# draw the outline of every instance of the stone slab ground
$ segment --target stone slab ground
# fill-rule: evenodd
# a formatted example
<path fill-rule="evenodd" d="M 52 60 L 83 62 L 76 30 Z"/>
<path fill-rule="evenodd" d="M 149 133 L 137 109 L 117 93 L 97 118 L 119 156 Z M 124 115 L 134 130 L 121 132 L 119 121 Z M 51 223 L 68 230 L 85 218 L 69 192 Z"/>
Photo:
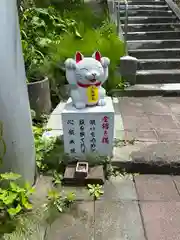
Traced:
<path fill-rule="evenodd" d="M 114 105 L 116 114 L 121 114 L 122 119 L 121 130 L 116 131 L 116 138 L 119 139 L 123 134 L 126 141 L 130 140 L 131 144 L 123 145 L 115 147 L 114 152 L 114 157 L 112 160 L 113 164 L 125 168 L 128 172 L 157 173 L 165 174 L 172 173 L 180 173 L 180 142 L 179 144 L 180 136 L 180 98 L 174 97 L 164 97 L 134 98 L 123 97 L 114 99 Z"/>
<path fill-rule="evenodd" d="M 87 188 L 77 187 L 64 187 L 58 190 L 69 191 L 74 191 L 76 194 L 76 202 L 70 211 L 64 214 L 60 214 L 56 221 L 46 230 L 46 240 L 71 240 L 85 240 L 83 239 L 92 240 L 157 240 L 179 240 L 180 232 L 179 224 L 180 220 L 180 176 L 160 175 L 128 175 L 124 176 L 111 177 L 104 185 L 104 195 L 94 203 L 88 193 Z"/>

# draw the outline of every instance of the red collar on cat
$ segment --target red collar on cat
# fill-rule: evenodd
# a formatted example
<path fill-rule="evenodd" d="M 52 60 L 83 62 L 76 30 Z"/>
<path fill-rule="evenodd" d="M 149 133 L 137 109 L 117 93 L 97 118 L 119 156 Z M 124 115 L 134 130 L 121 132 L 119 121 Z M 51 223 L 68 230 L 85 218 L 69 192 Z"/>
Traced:
<path fill-rule="evenodd" d="M 101 82 L 98 82 L 94 84 L 85 84 L 78 82 L 77 81 L 77 85 L 83 88 L 87 88 L 91 86 L 96 86 L 96 87 L 101 85 Z"/>

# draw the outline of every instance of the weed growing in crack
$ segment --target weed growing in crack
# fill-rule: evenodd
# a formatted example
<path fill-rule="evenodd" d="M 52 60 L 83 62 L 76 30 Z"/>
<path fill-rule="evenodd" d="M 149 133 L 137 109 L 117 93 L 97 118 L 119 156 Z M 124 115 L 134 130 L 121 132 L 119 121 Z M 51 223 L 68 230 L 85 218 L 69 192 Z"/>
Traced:
<path fill-rule="evenodd" d="M 95 201 L 101 197 L 104 193 L 104 191 L 102 189 L 102 185 L 96 184 L 98 185 L 92 184 L 88 184 L 88 189 L 90 196 L 92 196 L 94 201 Z"/>
<path fill-rule="evenodd" d="M 137 139 L 133 138 L 129 140 L 122 139 L 124 140 L 119 139 L 115 139 L 114 142 L 114 147 L 121 147 L 129 145 L 134 145 L 136 140 Z"/>
<path fill-rule="evenodd" d="M 64 196 L 58 191 L 54 188 L 49 191 L 47 198 L 48 198 L 48 202 L 45 204 L 44 204 L 46 220 L 49 225 L 50 225 L 54 222 L 57 217 L 59 217 L 59 213 L 62 213 L 66 211 L 72 204 L 75 200 L 76 196 L 75 193 L 71 192 L 67 193 L 68 194 Z"/>
<path fill-rule="evenodd" d="M 63 177 L 64 176 L 60 173 L 59 173 L 55 170 L 53 173 L 53 177 L 52 181 L 55 186 L 56 186 L 62 183 Z"/>

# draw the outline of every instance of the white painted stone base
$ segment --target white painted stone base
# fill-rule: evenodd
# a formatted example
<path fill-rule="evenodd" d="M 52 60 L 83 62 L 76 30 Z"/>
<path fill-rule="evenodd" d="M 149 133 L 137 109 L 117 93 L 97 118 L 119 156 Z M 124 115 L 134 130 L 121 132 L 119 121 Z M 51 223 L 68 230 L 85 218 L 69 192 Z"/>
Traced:
<path fill-rule="evenodd" d="M 106 105 L 102 106 L 88 107 L 84 109 L 77 109 L 74 107 L 70 97 L 62 112 L 62 118 L 64 141 L 64 148 L 65 152 L 73 156 L 80 156 L 94 153 L 103 156 L 111 156 L 113 148 L 114 128 L 114 109 L 111 97 L 106 97 Z"/>

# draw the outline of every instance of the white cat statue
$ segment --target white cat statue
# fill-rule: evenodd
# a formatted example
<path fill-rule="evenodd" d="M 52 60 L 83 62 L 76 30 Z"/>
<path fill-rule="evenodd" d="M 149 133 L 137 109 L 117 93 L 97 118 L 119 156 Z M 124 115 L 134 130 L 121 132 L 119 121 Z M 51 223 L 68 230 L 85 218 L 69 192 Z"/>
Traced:
<path fill-rule="evenodd" d="M 76 53 L 75 60 L 69 57 L 65 62 L 66 76 L 67 80 L 70 85 L 75 85 L 76 87 L 72 89 L 70 94 L 72 99 L 73 105 L 78 109 L 82 109 L 87 107 L 85 106 L 94 106 L 96 105 L 103 106 L 106 104 L 105 100 L 106 92 L 102 85 L 108 78 L 108 67 L 110 63 L 109 58 L 105 57 L 101 57 L 101 53 L 97 51 L 90 57 L 85 57 L 79 52 Z"/>

